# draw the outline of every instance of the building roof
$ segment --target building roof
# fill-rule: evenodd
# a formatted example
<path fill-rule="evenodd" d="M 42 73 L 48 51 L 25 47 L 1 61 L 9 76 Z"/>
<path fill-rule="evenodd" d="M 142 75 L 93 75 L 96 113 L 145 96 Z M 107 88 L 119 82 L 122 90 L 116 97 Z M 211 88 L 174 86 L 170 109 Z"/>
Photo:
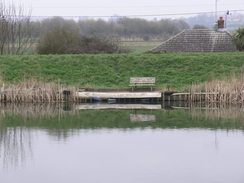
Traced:
<path fill-rule="evenodd" d="M 154 52 L 232 52 L 237 51 L 236 47 L 233 41 L 233 39 L 229 32 L 225 31 L 217 31 L 206 29 L 195 29 L 191 30 L 185 30 L 175 36 L 164 42 L 160 45 L 157 47 L 152 49 L 151 51 Z"/>

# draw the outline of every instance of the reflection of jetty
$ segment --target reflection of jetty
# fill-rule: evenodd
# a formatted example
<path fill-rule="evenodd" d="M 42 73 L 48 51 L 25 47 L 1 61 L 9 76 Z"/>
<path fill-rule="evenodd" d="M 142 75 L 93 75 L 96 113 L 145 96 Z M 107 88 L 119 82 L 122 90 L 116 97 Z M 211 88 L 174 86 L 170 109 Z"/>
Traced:
<path fill-rule="evenodd" d="M 130 114 L 130 118 L 131 122 L 154 122 L 156 121 L 156 117 L 155 115 L 141 114 Z"/>
<path fill-rule="evenodd" d="M 126 109 L 124 110 L 133 109 L 145 109 L 154 110 L 158 110 L 162 109 L 161 104 L 152 105 L 148 104 L 82 104 L 77 106 L 76 109 L 81 110 L 96 110 L 113 109 Z"/>
<path fill-rule="evenodd" d="M 161 92 L 79 92 L 77 93 L 78 97 L 86 99 L 94 98 L 107 99 L 111 98 L 120 99 L 130 99 L 147 98 L 161 98 Z"/>

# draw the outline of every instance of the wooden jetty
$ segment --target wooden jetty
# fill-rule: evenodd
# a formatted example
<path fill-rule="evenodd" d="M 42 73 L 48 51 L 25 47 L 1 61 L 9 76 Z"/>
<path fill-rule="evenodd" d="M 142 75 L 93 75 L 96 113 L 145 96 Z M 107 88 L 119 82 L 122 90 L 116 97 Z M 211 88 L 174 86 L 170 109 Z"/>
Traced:
<path fill-rule="evenodd" d="M 82 101 L 86 101 L 84 102 L 91 101 L 114 100 L 114 102 L 123 101 L 136 101 L 146 99 L 146 100 L 155 101 L 190 101 L 192 102 L 203 101 L 210 97 L 213 94 L 205 93 L 182 93 L 170 91 L 162 91 L 161 89 L 157 88 L 153 88 L 153 86 L 155 86 L 156 81 L 156 77 L 137 77 L 133 78 L 130 78 L 130 86 L 133 88 L 112 88 L 114 89 L 108 88 L 97 88 L 91 89 L 85 88 L 81 91 L 79 91 L 75 93 L 75 97 L 80 99 Z M 141 86 L 140 87 L 144 86 L 149 87 L 150 85 L 150 91 L 148 90 L 149 88 L 135 88 L 137 87 Z M 215 96 L 219 95 L 215 93 L 214 96 Z M 72 92 L 68 92 L 69 94 Z M 68 96 L 67 94 L 66 97 Z"/>
<path fill-rule="evenodd" d="M 131 101 L 136 100 L 134 101 L 146 99 L 160 101 L 189 101 L 194 102 L 199 101 L 203 101 L 208 97 L 212 95 L 217 95 L 215 96 L 219 95 L 215 93 L 184 93 L 174 92 L 166 91 L 168 92 L 158 90 L 152 91 L 129 91 L 124 90 L 118 91 L 120 90 L 114 91 L 98 91 L 94 90 L 96 91 L 80 91 L 75 93 L 75 96 L 81 100 L 81 101 L 100 100 L 106 101 L 112 99 L 116 99 L 116 101 L 127 101 L 125 100 Z"/>

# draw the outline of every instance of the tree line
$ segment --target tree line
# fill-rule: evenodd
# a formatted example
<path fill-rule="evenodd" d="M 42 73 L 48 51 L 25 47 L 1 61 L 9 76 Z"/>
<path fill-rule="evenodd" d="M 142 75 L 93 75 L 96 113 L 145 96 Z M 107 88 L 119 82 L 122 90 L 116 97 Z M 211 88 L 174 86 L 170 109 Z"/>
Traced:
<path fill-rule="evenodd" d="M 187 22 L 187 19 L 173 19 L 147 20 L 138 18 L 116 17 L 110 18 L 109 20 L 97 19 L 83 19 L 77 20 L 58 17 L 47 18 L 39 20 L 33 19 L 28 11 L 26 12 L 22 6 L 16 6 L 14 3 L 6 5 L 4 0 L 0 0 L 0 54 L 24 54 L 27 50 L 31 50 L 33 48 L 37 48 L 39 54 L 66 54 L 70 53 L 74 54 L 87 53 L 122 53 L 130 51 L 119 46 L 121 40 L 142 40 L 146 41 L 153 40 L 164 40 L 178 33 L 183 30 L 192 27 L 196 29 L 201 29 L 208 27 L 201 25 L 190 26 Z M 239 31 L 239 33 L 234 36 L 236 44 L 243 50 L 243 31 Z M 195 18 L 188 18 L 188 23 L 189 22 Z M 200 21 L 196 23 L 204 23 Z"/>
<path fill-rule="evenodd" d="M 143 19 L 135 18 L 112 18 L 107 21 L 100 19 L 97 20 L 91 19 L 75 21 L 70 19 L 68 20 L 61 17 L 54 17 L 52 18 L 47 18 L 43 20 L 39 21 L 32 21 L 31 24 L 32 31 L 35 38 L 38 38 L 45 34 L 45 33 L 59 29 L 62 29 L 74 33 L 78 33 L 84 35 L 109 35 L 118 36 L 122 38 L 138 38 L 146 40 L 153 39 L 162 39 L 162 37 L 174 35 L 178 33 L 184 29 L 188 29 L 189 25 L 185 21 L 181 20 L 163 19 L 159 21 L 152 21 Z"/>
<path fill-rule="evenodd" d="M 7 5 L 2 1 L 0 0 L 0 55 L 5 54 L 23 54 L 30 45 L 32 40 L 32 34 L 31 27 L 30 14 L 27 12 L 25 12 L 23 7 L 19 6 L 17 7 L 14 3 Z"/>

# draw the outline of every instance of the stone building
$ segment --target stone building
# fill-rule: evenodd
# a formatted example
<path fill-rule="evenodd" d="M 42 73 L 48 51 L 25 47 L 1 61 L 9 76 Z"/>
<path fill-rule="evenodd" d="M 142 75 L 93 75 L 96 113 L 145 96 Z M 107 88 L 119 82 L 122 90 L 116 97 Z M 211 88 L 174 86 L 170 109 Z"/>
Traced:
<path fill-rule="evenodd" d="M 226 31 L 218 31 L 206 29 L 195 29 L 191 30 L 185 30 L 164 42 L 160 45 L 150 50 L 152 52 L 233 52 L 237 51 L 235 44 L 232 37 L 230 33 Z"/>

